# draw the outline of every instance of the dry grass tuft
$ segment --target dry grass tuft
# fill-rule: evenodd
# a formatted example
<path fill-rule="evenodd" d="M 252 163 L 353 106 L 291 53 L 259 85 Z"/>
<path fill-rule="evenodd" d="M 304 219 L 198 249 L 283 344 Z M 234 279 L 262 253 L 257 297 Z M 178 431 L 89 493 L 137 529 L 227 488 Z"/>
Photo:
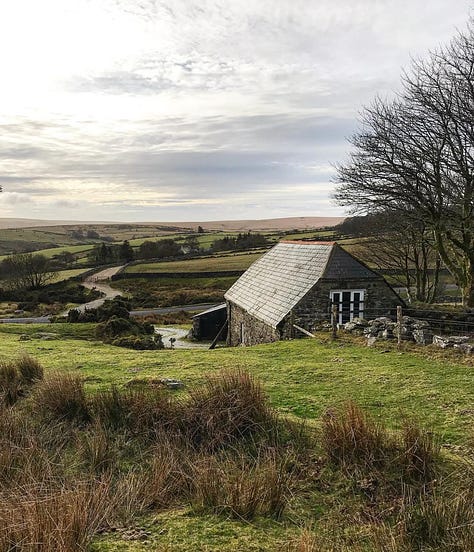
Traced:
<path fill-rule="evenodd" d="M 33 395 L 33 399 L 36 412 L 47 419 L 74 422 L 81 424 L 88 423 L 91 419 L 82 379 L 78 376 L 67 374 L 61 374 L 57 373 L 52 375 L 37 386 Z"/>
<path fill-rule="evenodd" d="M 261 385 L 256 381 L 250 373 L 242 370 L 224 370 L 216 376 L 209 376 L 203 385 L 191 391 L 190 398 L 185 414 L 184 423 L 185 430 L 190 440 L 195 446 L 209 450 L 216 450 L 221 447 L 254 434 L 270 430 L 274 422 L 274 414 L 269 407 Z"/>
<path fill-rule="evenodd" d="M 228 454 L 222 458 L 204 456 L 195 462 L 191 471 L 192 483 L 192 494 L 191 501 L 195 510 L 200 511 L 209 511 L 219 514 L 226 514 L 239 519 L 251 520 L 258 516 L 268 516 L 279 519 L 282 515 L 290 495 L 293 478 L 292 464 L 288 455 L 278 456 L 274 451 L 264 450 L 254 459 L 250 459 L 242 452 L 235 457 Z"/>
<path fill-rule="evenodd" d="M 388 450 L 392 444 L 386 431 L 382 425 L 372 421 L 362 409 L 353 402 L 348 402 L 337 410 L 331 410 L 327 412 L 323 420 L 323 446 L 329 459 L 335 464 L 346 466 L 356 466 L 367 467 L 379 465 L 385 462 Z"/>

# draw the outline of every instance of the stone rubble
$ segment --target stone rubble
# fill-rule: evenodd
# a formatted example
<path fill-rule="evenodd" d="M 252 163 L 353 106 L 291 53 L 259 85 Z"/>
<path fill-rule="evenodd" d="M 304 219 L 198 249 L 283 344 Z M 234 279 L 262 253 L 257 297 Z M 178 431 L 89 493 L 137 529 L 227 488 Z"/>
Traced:
<path fill-rule="evenodd" d="M 441 336 L 434 333 L 428 322 L 407 316 L 402 316 L 401 335 L 403 341 L 411 341 L 421 345 L 434 345 L 444 349 L 447 348 L 454 348 L 459 350 L 466 354 L 474 354 L 474 338 L 466 336 Z M 378 339 L 389 340 L 397 339 L 398 335 L 398 323 L 387 317 L 379 317 L 372 320 L 367 320 L 360 318 L 355 318 L 351 321 L 343 325 L 344 330 L 353 334 L 367 337 L 367 345 L 372 346 Z"/>

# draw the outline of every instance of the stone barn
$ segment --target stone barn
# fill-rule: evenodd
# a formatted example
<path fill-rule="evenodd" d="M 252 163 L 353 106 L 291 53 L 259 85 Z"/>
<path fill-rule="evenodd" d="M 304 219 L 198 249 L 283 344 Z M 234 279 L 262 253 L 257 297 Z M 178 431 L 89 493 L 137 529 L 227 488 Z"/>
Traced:
<path fill-rule="evenodd" d="M 228 322 L 228 342 L 230 346 L 255 344 L 271 342 L 304 334 L 294 329 L 294 324 L 310 332 L 321 323 L 331 321 L 332 305 L 337 305 L 338 324 L 342 324 L 358 317 L 374 318 L 392 312 L 402 301 L 381 275 L 373 271 L 334 242 L 282 241 L 254 263 L 225 294 Z"/>

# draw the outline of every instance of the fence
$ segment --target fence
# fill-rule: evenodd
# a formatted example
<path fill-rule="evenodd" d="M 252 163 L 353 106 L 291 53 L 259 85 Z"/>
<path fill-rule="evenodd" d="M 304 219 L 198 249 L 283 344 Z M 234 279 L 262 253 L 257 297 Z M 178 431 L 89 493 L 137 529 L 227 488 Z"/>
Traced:
<path fill-rule="evenodd" d="M 400 328 L 410 322 L 410 319 L 414 319 L 418 322 L 423 322 L 433 333 L 445 336 L 465 336 L 474 338 L 474 312 L 457 312 L 445 310 L 432 310 L 409 308 L 399 306 L 387 309 L 375 308 L 366 308 L 363 301 L 340 303 L 332 302 L 328 313 L 321 318 L 321 322 L 331 323 L 334 333 L 343 328 L 345 323 L 357 318 L 356 313 L 360 313 L 360 317 L 368 321 L 383 317 L 387 318 L 396 323 Z"/>

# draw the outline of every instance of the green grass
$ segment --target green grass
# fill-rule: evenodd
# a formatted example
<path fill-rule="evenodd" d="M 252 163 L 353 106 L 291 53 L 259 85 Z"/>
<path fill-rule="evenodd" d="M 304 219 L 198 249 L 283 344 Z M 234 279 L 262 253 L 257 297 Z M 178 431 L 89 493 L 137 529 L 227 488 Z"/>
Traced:
<path fill-rule="evenodd" d="M 54 278 L 51 283 L 55 283 L 67 280 L 85 273 L 88 270 L 84 268 L 79 268 L 81 269 L 73 269 L 60 271 L 56 272 Z"/>
<path fill-rule="evenodd" d="M 179 261 L 167 261 L 151 263 L 143 263 L 132 265 L 126 269 L 126 273 L 149 272 L 188 272 L 211 271 L 240 270 L 244 270 L 260 257 L 261 253 L 237 253 L 232 255 L 208 257 Z"/>
<path fill-rule="evenodd" d="M 415 414 L 424 423 L 441 433 L 446 442 L 458 442 L 469 434 L 474 420 L 474 393 L 472 364 L 460 356 L 446 356 L 431 348 L 399 352 L 387 345 L 371 348 L 343 339 L 333 343 L 326 339 L 286 341 L 248 348 L 208 350 L 133 351 L 83 339 L 85 335 L 93 335 L 93 329 L 85 325 L 54 324 L 41 326 L 0 325 L 0 358 L 7 358 L 25 351 L 38 358 L 48 370 L 66 370 L 81 374 L 88 380 L 89 389 L 103 388 L 112 383 L 123 384 L 137 377 L 166 377 L 182 379 L 189 386 L 202 380 L 203 374 L 227 367 L 241 366 L 247 368 L 262 380 L 274 406 L 284 413 L 304 418 L 316 419 L 329 407 L 351 398 L 394 427 L 398 427 L 404 413 Z M 39 331 L 58 332 L 63 337 L 52 341 L 19 341 L 19 334 L 26 333 L 33 334 Z"/>
<path fill-rule="evenodd" d="M 114 535 L 109 535 L 96 539 L 91 552 L 145 552 L 151 550 L 171 552 L 220 552 L 224 550 L 231 552 L 248 552 L 275 551 L 287 541 L 289 536 L 293 536 L 296 532 L 295 527 L 288 528 L 285 524 L 267 519 L 260 519 L 253 523 L 246 523 L 210 515 L 195 515 L 187 510 L 174 510 L 148 517 L 140 522 L 135 529 L 145 534 L 143 540 L 138 539 L 132 542 L 118 532 Z"/>
<path fill-rule="evenodd" d="M 332 230 L 309 230 L 311 231 L 299 232 L 293 234 L 289 234 L 281 236 L 280 240 L 295 240 L 309 238 L 314 238 L 320 240 L 325 239 L 330 240 L 335 236 L 336 232 Z"/>

